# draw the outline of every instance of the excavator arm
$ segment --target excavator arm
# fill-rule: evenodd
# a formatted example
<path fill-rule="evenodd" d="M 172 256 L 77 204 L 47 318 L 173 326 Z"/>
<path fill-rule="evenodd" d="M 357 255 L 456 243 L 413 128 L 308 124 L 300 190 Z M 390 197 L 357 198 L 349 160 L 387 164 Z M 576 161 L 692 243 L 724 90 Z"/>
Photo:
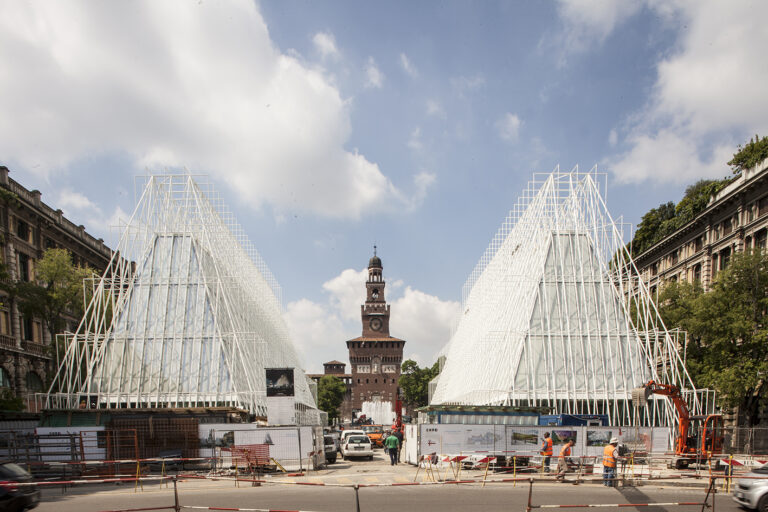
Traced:
<path fill-rule="evenodd" d="M 652 380 L 644 386 L 633 391 L 633 402 L 643 401 L 646 403 L 651 394 L 666 396 L 670 399 L 678 412 L 679 420 L 679 429 L 678 436 L 675 442 L 675 451 L 677 455 L 684 455 L 687 451 L 687 442 L 689 434 L 690 424 L 690 412 L 686 403 L 682 396 L 678 387 L 674 385 L 658 383 Z"/>

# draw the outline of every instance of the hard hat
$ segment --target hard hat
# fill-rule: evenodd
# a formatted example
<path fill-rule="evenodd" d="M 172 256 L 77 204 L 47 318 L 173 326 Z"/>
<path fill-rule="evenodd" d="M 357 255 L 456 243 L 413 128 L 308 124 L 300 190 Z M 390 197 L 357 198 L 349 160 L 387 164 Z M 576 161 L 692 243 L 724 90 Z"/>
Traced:
<path fill-rule="evenodd" d="M 609 444 L 617 444 L 619 443 L 619 439 L 616 437 L 612 437 L 610 440 Z"/>

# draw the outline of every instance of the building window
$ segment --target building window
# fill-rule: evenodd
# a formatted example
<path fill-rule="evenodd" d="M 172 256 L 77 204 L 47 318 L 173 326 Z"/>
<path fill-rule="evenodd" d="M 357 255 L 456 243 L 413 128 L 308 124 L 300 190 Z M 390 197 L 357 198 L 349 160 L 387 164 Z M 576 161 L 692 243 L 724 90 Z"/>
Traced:
<path fill-rule="evenodd" d="M 382 365 L 382 371 L 385 373 L 396 373 L 396 365 L 392 365 L 388 364 L 386 365 Z"/>
<path fill-rule="evenodd" d="M 761 250 L 766 249 L 766 240 L 768 233 L 768 229 L 764 228 L 760 230 L 755 234 L 755 247 Z"/>
<path fill-rule="evenodd" d="M 10 325 L 10 318 L 9 311 L 5 310 L 0 310 L 0 334 L 11 336 Z"/>
<path fill-rule="evenodd" d="M 11 387 L 11 383 L 10 376 L 8 372 L 4 367 L 0 367 L 0 387 L 6 388 L 10 388 Z"/>
<path fill-rule="evenodd" d="M 43 383 L 40 377 L 35 372 L 29 371 L 26 376 L 26 387 L 28 392 L 43 392 Z"/>
<path fill-rule="evenodd" d="M 729 246 L 728 248 L 723 249 L 720 253 L 720 270 L 724 269 L 728 266 L 731 254 L 731 250 Z"/>
<path fill-rule="evenodd" d="M 702 236 L 701 236 L 697 238 L 696 239 L 694 243 L 694 251 L 697 252 L 701 251 L 703 248 L 704 237 Z"/>
<path fill-rule="evenodd" d="M 723 235 L 725 236 L 731 233 L 733 228 L 731 219 L 730 218 L 726 219 L 722 222 L 723 230 Z"/>
<path fill-rule="evenodd" d="M 701 264 L 696 264 L 693 268 L 693 281 L 694 283 L 699 282 L 700 284 L 701 280 Z"/>
<path fill-rule="evenodd" d="M 42 340 L 42 326 L 40 322 L 24 315 L 21 322 L 22 328 L 22 336 L 24 340 L 40 343 Z"/>
<path fill-rule="evenodd" d="M 28 242 L 30 237 L 30 232 L 29 225 L 25 222 L 21 220 L 17 220 L 16 225 L 16 233 L 17 237 L 23 240 Z"/>
<path fill-rule="evenodd" d="M 393 377 L 391 380 L 391 383 L 395 384 L 393 383 L 395 383 L 395 379 Z"/>
<path fill-rule="evenodd" d="M 365 382 L 367 383 L 365 384 L 369 384 L 369 380 L 367 377 Z"/>
<path fill-rule="evenodd" d="M 35 275 L 34 268 L 34 260 L 25 253 L 19 252 L 17 256 L 18 256 L 18 263 L 19 279 L 26 282 L 30 282 L 34 280 Z"/>
<path fill-rule="evenodd" d="M 656 263 L 653 263 L 650 268 L 651 276 L 656 276 L 658 271 Z"/>
<path fill-rule="evenodd" d="M 376 384 L 378 383 L 378 379 L 376 377 L 374 380 L 375 385 Z"/>
<path fill-rule="evenodd" d="M 674 265 L 678 263 L 678 251 L 676 250 L 670 254 L 671 265 Z"/>
<path fill-rule="evenodd" d="M 370 373 L 370 365 L 358 365 L 357 368 L 357 373 Z"/>
<path fill-rule="evenodd" d="M 760 216 L 765 215 L 768 211 L 768 196 L 766 196 L 759 200 L 758 205 L 758 216 Z"/>

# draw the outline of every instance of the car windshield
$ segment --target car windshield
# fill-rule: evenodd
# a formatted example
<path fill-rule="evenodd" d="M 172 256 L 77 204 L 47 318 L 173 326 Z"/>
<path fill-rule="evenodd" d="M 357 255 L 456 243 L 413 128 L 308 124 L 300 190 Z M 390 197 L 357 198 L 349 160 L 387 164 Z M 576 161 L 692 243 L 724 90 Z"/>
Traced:
<path fill-rule="evenodd" d="M 370 442 L 368 438 L 363 436 L 351 436 L 348 441 L 349 444 L 370 444 Z"/>
<path fill-rule="evenodd" d="M 768 464 L 766 464 L 762 466 L 753 470 L 753 472 L 763 474 L 768 474 Z"/>
<path fill-rule="evenodd" d="M 363 429 L 366 433 L 376 433 L 381 432 L 381 427 L 377 426 L 364 426 Z"/>

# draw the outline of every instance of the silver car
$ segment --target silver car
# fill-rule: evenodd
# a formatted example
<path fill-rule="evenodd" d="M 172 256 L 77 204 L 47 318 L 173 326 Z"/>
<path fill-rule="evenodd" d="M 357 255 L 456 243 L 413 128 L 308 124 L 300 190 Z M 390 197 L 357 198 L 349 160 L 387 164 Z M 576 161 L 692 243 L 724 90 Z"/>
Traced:
<path fill-rule="evenodd" d="M 747 473 L 745 476 L 751 478 L 743 478 L 738 480 L 733 492 L 733 499 L 740 505 L 746 508 L 757 510 L 759 512 L 768 512 L 768 463 Z"/>

